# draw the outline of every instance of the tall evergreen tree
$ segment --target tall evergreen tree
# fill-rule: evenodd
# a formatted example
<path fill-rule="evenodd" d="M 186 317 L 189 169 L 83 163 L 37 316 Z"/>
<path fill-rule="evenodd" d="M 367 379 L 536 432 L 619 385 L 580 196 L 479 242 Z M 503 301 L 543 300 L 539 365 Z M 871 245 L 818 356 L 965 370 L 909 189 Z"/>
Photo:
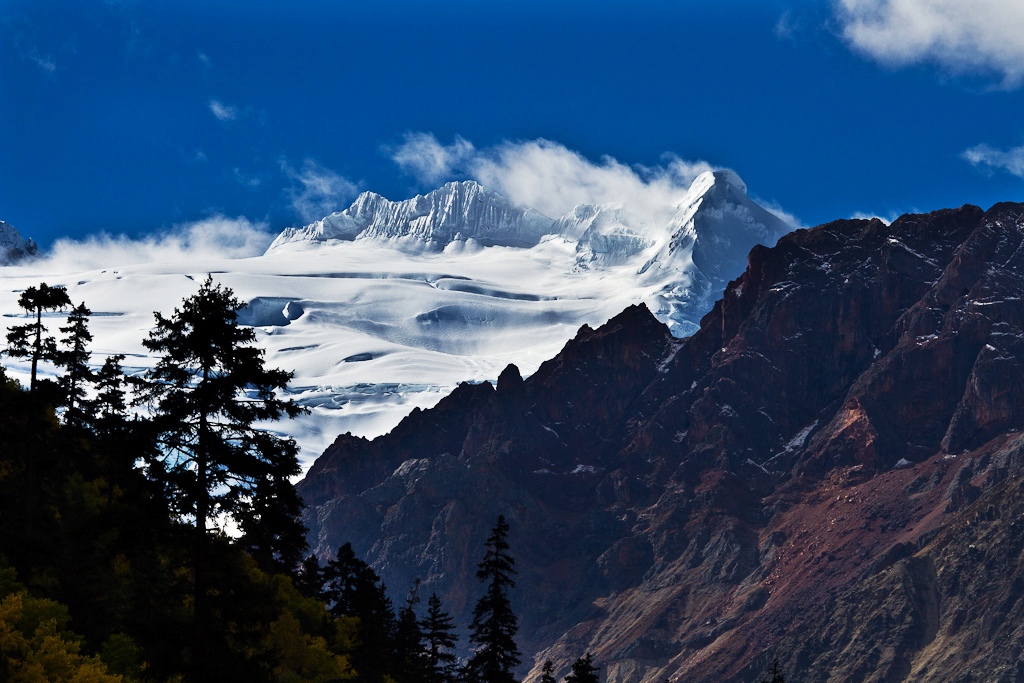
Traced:
<path fill-rule="evenodd" d="M 586 653 L 575 661 L 572 666 L 570 672 L 565 679 L 566 683 L 599 683 L 599 667 L 595 666 L 590 653 Z"/>
<path fill-rule="evenodd" d="M 316 556 L 311 554 L 303 560 L 293 581 L 295 586 L 303 596 L 326 603 L 327 599 L 324 590 L 324 573 Z"/>
<path fill-rule="evenodd" d="M 499 517 L 485 544 L 486 550 L 485 557 L 478 566 L 477 578 L 486 584 L 485 592 L 475 607 L 473 619 L 470 626 L 470 642 L 475 646 L 474 652 L 466 664 L 464 674 L 468 683 L 515 683 L 514 669 L 519 665 L 521 654 L 514 639 L 518 629 L 518 620 L 511 607 L 508 591 L 516 586 L 512 577 L 515 573 L 513 557 L 508 553 L 509 547 L 507 539 L 509 527 L 503 516 Z"/>
<path fill-rule="evenodd" d="M 421 683 L 426 681 L 428 673 L 428 659 L 425 644 L 425 638 L 415 611 L 416 605 L 420 603 L 419 593 L 419 580 L 416 580 L 404 603 L 396 615 L 395 642 L 396 658 L 396 668 L 392 673 L 394 678 L 401 683 Z"/>
<path fill-rule="evenodd" d="M 359 645 L 352 654 L 352 661 L 360 680 L 369 683 L 380 683 L 397 668 L 395 660 L 395 636 L 396 626 L 393 608 L 379 577 L 369 565 L 355 555 L 350 543 L 346 543 L 338 549 L 336 557 L 325 565 L 323 572 L 330 613 L 336 617 L 356 617 L 359 622 L 358 631 Z"/>
<path fill-rule="evenodd" d="M 44 282 L 37 286 L 27 287 L 20 295 L 18 303 L 27 313 L 35 313 L 35 322 L 10 328 L 7 336 L 8 346 L 7 354 L 12 357 L 31 358 L 30 391 L 35 391 L 37 387 L 37 363 L 42 360 L 53 360 L 57 352 L 56 338 L 46 335 L 46 328 L 42 321 L 42 312 L 61 309 L 72 304 L 65 288 L 60 286 L 51 287 Z"/>
<path fill-rule="evenodd" d="M 106 428 L 111 428 L 126 421 L 128 416 L 128 402 L 126 390 L 128 383 L 121 364 L 125 357 L 122 353 L 106 357 L 103 365 L 93 376 L 96 393 L 94 418 L 98 431 L 102 432 Z"/>
<path fill-rule="evenodd" d="M 257 480 L 251 489 L 249 507 L 245 515 L 240 518 L 239 527 L 242 532 L 241 545 L 263 570 L 271 574 L 278 573 L 296 576 L 300 567 L 303 553 L 307 550 L 306 529 L 301 519 L 302 503 L 289 478 L 274 477 Z"/>
<path fill-rule="evenodd" d="M 64 417 L 65 424 L 80 427 L 85 426 L 89 411 L 88 407 L 86 387 L 94 378 L 88 363 L 91 354 L 87 348 L 93 338 L 88 328 L 88 322 L 91 312 L 83 302 L 72 309 L 68 316 L 66 325 L 59 328 L 65 335 L 61 340 L 64 348 L 55 354 L 54 363 L 64 368 L 64 373 L 58 380 L 58 384 L 61 389 L 61 404 L 65 408 Z"/>
<path fill-rule="evenodd" d="M 455 630 L 454 620 L 449 613 L 443 610 L 441 600 L 435 592 L 428 600 L 428 607 L 426 615 L 420 622 L 427 656 L 427 666 L 426 683 L 453 683 L 457 682 L 456 658 L 454 649 L 458 639 Z"/>
<path fill-rule="evenodd" d="M 284 388 L 292 373 L 264 367 L 263 351 L 255 347 L 255 331 L 238 325 L 238 310 L 243 306 L 230 289 L 215 283 L 209 275 L 196 294 L 187 298 L 169 319 L 156 312 L 156 327 L 142 344 L 162 357 L 148 375 L 144 393 L 151 403 L 154 423 L 159 435 L 159 473 L 176 493 L 180 514 L 192 518 L 199 538 L 207 536 L 211 520 L 225 514 L 241 524 L 257 504 L 266 503 L 258 495 L 261 486 L 276 482 L 285 482 L 300 472 L 295 442 L 256 428 L 254 424 L 298 415 L 303 411 L 291 402 L 277 398 L 275 391 Z M 284 486 L 274 492 L 285 495 Z"/>
<path fill-rule="evenodd" d="M 556 683 L 556 680 L 553 674 L 554 669 L 552 660 L 548 659 L 542 664 L 541 676 L 538 683 Z"/>
<path fill-rule="evenodd" d="M 221 634 L 212 628 L 212 597 L 208 585 L 211 520 L 229 516 L 243 528 L 257 526 L 261 535 L 260 548 L 271 555 L 278 549 L 270 547 L 278 533 L 290 536 L 294 520 L 288 519 L 299 507 L 288 479 L 300 472 L 295 442 L 257 429 L 254 424 L 298 415 L 302 409 L 277 397 L 275 392 L 285 387 L 291 373 L 265 367 L 262 350 L 255 347 L 255 331 L 238 325 L 238 310 L 243 306 L 230 289 L 216 284 L 209 275 L 196 294 L 185 299 L 169 318 L 155 312 L 156 324 L 143 345 L 162 357 L 148 374 L 143 396 L 149 403 L 158 446 L 149 470 L 172 495 L 177 513 L 194 521 L 193 555 L 194 614 L 193 667 L 198 678 L 211 665 L 211 640 Z M 267 511 L 272 502 L 268 491 L 280 496 L 285 515 Z M 284 529 L 268 528 L 281 523 Z"/>

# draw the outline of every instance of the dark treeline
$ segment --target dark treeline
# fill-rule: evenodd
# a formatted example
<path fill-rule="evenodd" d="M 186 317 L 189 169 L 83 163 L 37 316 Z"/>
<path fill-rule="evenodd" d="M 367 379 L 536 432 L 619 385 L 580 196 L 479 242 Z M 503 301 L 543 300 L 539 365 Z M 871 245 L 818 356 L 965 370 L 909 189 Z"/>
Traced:
<path fill-rule="evenodd" d="M 30 322 L 10 329 L 5 354 L 31 363 L 29 388 L 11 379 L 0 365 L 0 681 L 358 681 L 368 683 L 512 683 L 521 658 L 515 642 L 517 623 L 508 599 L 515 572 L 507 541 L 508 525 L 501 517 L 487 540 L 478 573 L 483 592 L 469 628 L 472 654 L 467 661 L 456 660 L 456 626 L 436 594 L 423 600 L 416 585 L 396 610 L 376 573 L 345 544 L 324 566 L 307 554 L 300 502 L 289 480 L 299 473 L 295 442 L 254 428 L 254 424 L 295 416 L 300 408 L 277 397 L 291 374 L 265 367 L 252 330 L 237 324 L 238 299 L 209 278 L 167 318 L 157 312 L 152 332 L 143 343 L 159 360 L 151 370 L 129 378 L 122 369 L 123 356 L 110 356 L 96 371 L 90 355 L 89 310 L 83 302 L 74 307 L 63 288 L 44 285 L 25 289 L 19 301 Z M 58 340 L 47 327 L 44 313 L 70 309 Z M 570 677 L 582 683 L 598 677 L 588 655 Z M 56 379 L 40 378 L 39 367 L 49 367 Z M 228 535 L 221 530 L 228 523 L 238 532 Z"/>

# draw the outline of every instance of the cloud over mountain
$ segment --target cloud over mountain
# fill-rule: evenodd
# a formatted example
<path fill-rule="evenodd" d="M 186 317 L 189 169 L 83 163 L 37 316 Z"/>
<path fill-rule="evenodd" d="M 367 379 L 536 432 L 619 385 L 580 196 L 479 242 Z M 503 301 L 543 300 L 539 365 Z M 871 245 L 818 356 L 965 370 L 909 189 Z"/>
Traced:
<path fill-rule="evenodd" d="M 281 169 L 293 184 L 287 191 L 293 209 L 306 223 L 311 222 L 341 208 L 343 204 L 354 199 L 359 189 L 357 184 L 313 159 L 306 158 L 300 168 L 295 168 L 286 159 L 280 162 Z"/>
<path fill-rule="evenodd" d="M 244 258 L 262 253 L 273 239 L 266 223 L 252 221 L 244 217 L 230 217 L 222 215 L 214 215 L 194 222 L 179 224 L 159 234 L 139 239 L 105 233 L 90 236 L 84 240 L 65 239 L 58 240 L 47 255 L 33 264 L 34 269 L 44 272 L 60 273 L 145 263 L 180 263 L 206 258 Z"/>
<path fill-rule="evenodd" d="M 471 178 L 502 193 L 518 205 L 531 207 L 548 216 L 564 215 L 578 205 L 617 204 L 650 222 L 661 222 L 671 217 L 679 201 L 699 174 L 713 168 L 705 161 L 688 161 L 673 155 L 666 155 L 662 164 L 655 166 L 627 165 L 607 155 L 595 162 L 559 143 L 544 139 L 524 141 L 506 141 L 492 147 L 480 149 L 458 135 L 451 145 L 445 145 L 430 133 L 409 133 L 402 144 L 389 150 L 392 158 L 401 168 L 426 184 L 459 178 Z"/>

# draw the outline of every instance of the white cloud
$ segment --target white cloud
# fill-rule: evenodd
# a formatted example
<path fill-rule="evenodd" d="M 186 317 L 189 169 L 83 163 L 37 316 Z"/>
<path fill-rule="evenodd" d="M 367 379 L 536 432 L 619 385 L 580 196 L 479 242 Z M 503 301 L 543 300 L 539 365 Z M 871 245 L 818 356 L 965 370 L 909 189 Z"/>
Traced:
<path fill-rule="evenodd" d="M 1017 0 L 846 0 L 837 0 L 836 10 L 844 38 L 856 49 L 883 63 L 899 66 L 921 62 L 937 63 L 955 73 L 972 72 L 995 72 L 1001 75 L 1003 87 L 1016 87 L 1024 80 L 1024 3 Z"/>
<path fill-rule="evenodd" d="M 98 234 L 82 240 L 59 239 L 44 258 L 32 262 L 32 266 L 46 272 L 63 273 L 141 263 L 158 263 L 187 262 L 205 258 L 242 258 L 262 254 L 276 235 L 270 233 L 268 224 L 264 222 L 253 222 L 244 217 L 233 218 L 221 215 L 215 215 L 198 221 L 175 225 L 171 229 L 156 235 L 134 239 L 124 235 Z"/>
<path fill-rule="evenodd" d="M 238 115 L 238 110 L 236 107 L 227 105 L 215 99 L 211 99 L 208 105 L 211 112 L 219 121 L 231 121 L 236 119 Z"/>
<path fill-rule="evenodd" d="M 1000 150 L 985 144 L 981 144 L 964 151 L 961 156 L 970 163 L 976 166 L 983 166 L 995 169 L 1000 169 L 1019 177 L 1024 178 L 1024 146 L 1017 147 L 1006 150 Z"/>
<path fill-rule="evenodd" d="M 452 145 L 441 145 L 432 134 L 407 134 L 404 144 L 391 150 L 392 159 L 421 182 L 432 185 L 458 177 L 468 177 L 502 193 L 518 204 L 531 207 L 551 217 L 563 215 L 579 204 L 618 204 L 652 222 L 668 220 L 696 176 L 712 168 L 706 161 L 689 162 L 671 155 L 666 156 L 662 165 L 652 167 L 629 166 L 607 156 L 596 163 L 558 143 L 543 139 L 521 142 L 506 142 L 488 149 L 477 149 L 470 142 L 457 137 Z"/>
<path fill-rule="evenodd" d="M 774 215 L 779 218 L 794 230 L 811 227 L 805 224 L 799 217 L 787 211 L 780 205 L 776 202 L 772 200 L 762 200 L 755 195 L 751 195 L 751 199 L 760 206 Z"/>
<path fill-rule="evenodd" d="M 877 218 L 886 225 L 890 225 L 903 214 L 901 213 L 891 213 L 887 215 L 879 215 L 878 213 L 868 212 L 855 212 L 851 217 L 851 219 L 869 220 Z"/>
<path fill-rule="evenodd" d="M 356 184 L 332 170 L 311 159 L 305 159 L 300 169 L 295 169 L 285 160 L 281 160 L 281 167 L 286 176 L 293 181 L 293 186 L 287 190 L 292 206 L 303 221 L 312 222 L 340 209 L 342 204 L 352 200 L 360 189 Z"/>
<path fill-rule="evenodd" d="M 473 156 L 475 149 L 472 143 L 457 135 L 452 145 L 444 146 L 430 133 L 406 133 L 403 144 L 393 148 L 388 148 L 392 159 L 405 171 L 411 174 L 422 182 L 434 184 L 446 180 L 459 172 L 464 162 Z"/>
<path fill-rule="evenodd" d="M 792 40 L 799 29 L 798 21 L 794 19 L 791 11 L 787 10 L 780 16 L 775 25 L 773 31 L 777 38 L 784 40 Z"/>

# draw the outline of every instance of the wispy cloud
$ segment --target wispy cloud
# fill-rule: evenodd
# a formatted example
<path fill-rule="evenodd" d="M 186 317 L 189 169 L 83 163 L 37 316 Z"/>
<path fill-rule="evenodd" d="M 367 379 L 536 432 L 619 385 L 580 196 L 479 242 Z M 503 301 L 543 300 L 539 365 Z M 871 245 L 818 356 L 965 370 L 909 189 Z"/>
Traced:
<path fill-rule="evenodd" d="M 436 184 L 440 181 L 468 177 L 502 193 L 518 204 L 531 207 L 549 216 L 558 217 L 580 204 L 618 204 L 651 222 L 668 220 L 696 176 L 712 167 L 705 161 L 689 162 L 673 155 L 666 155 L 661 165 L 651 167 L 626 165 L 607 155 L 594 162 L 558 143 L 543 139 L 521 142 L 506 142 L 487 149 L 477 149 L 468 141 L 458 136 L 451 145 L 443 145 L 430 133 L 407 134 L 403 144 L 391 149 L 391 157 L 404 170 L 426 184 Z"/>
<path fill-rule="evenodd" d="M 433 184 L 449 179 L 455 173 L 459 172 L 466 161 L 471 159 L 476 152 L 474 145 L 458 135 L 451 145 L 443 145 L 432 134 L 419 132 L 405 134 L 403 144 L 386 149 L 395 163 L 422 182 Z"/>
<path fill-rule="evenodd" d="M 961 157 L 976 167 L 985 167 L 1005 171 L 1020 178 L 1024 178 L 1024 145 L 1006 150 L 1000 150 L 985 144 L 981 144 L 970 148 L 964 151 Z"/>
<path fill-rule="evenodd" d="M 64 273 L 141 263 L 161 263 L 186 262 L 209 258 L 242 258 L 262 254 L 275 237 L 266 222 L 254 222 L 244 217 L 229 217 L 222 215 L 216 215 L 193 222 L 178 224 L 158 234 L 142 238 L 133 238 L 123 235 L 98 234 L 82 240 L 62 239 L 55 242 L 49 253 L 39 260 L 33 262 L 32 266 L 44 272 Z"/>
<path fill-rule="evenodd" d="M 9 29 L 13 45 L 20 58 L 33 64 L 48 76 L 54 74 L 58 68 L 57 61 L 51 52 L 40 47 L 40 42 L 46 42 L 44 37 L 42 40 L 39 36 L 45 36 L 45 32 L 41 31 L 27 17 L 12 17 L 0 21 L 0 28 Z"/>
<path fill-rule="evenodd" d="M 208 104 L 211 113 L 220 121 L 234 121 L 238 116 L 238 108 L 233 106 L 227 105 L 216 99 L 211 99 Z"/>
<path fill-rule="evenodd" d="M 855 49 L 883 63 L 898 66 L 924 62 L 936 63 L 954 73 L 977 72 L 993 72 L 1000 75 L 1003 87 L 1012 88 L 1024 83 L 1024 3 L 1014 0 L 974 0 L 968 3 L 961 0 L 838 0 L 835 5 L 843 36 Z"/>
<path fill-rule="evenodd" d="M 41 56 L 37 54 L 34 54 L 29 57 L 40 69 L 49 74 L 53 74 L 57 69 L 57 65 L 51 56 Z"/>
<path fill-rule="evenodd" d="M 238 167 L 234 167 L 232 172 L 237 182 L 244 187 L 251 189 L 259 188 L 262 184 L 262 179 L 257 175 L 250 175 Z"/>
<path fill-rule="evenodd" d="M 359 191 L 359 185 L 312 159 L 305 159 L 298 170 L 285 160 L 280 160 L 281 169 L 292 182 L 292 186 L 287 191 L 293 208 L 303 221 L 312 222 L 342 208 L 342 204 L 351 201 Z"/>
<path fill-rule="evenodd" d="M 782 13 L 775 25 L 773 31 L 777 38 L 784 40 L 792 40 L 799 28 L 799 23 L 794 17 L 791 11 L 787 10 Z"/>
<path fill-rule="evenodd" d="M 869 212 L 856 212 L 850 217 L 853 219 L 861 219 L 865 220 L 878 219 L 886 225 L 891 225 L 899 217 L 904 214 L 902 213 L 893 212 L 885 215 L 881 215 L 877 213 Z"/>

